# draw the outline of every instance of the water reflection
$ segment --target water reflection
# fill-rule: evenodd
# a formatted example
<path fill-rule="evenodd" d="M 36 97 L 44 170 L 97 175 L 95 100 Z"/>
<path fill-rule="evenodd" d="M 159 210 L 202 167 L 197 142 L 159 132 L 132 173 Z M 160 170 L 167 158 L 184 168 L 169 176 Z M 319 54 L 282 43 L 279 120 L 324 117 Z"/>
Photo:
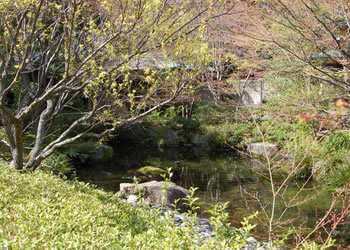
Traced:
<path fill-rule="evenodd" d="M 142 145 L 117 145 L 115 149 L 115 156 L 111 162 L 98 164 L 80 166 L 77 173 L 79 179 L 96 185 L 106 190 L 115 192 L 119 190 L 119 184 L 125 182 L 132 182 L 133 177 L 128 170 L 140 168 L 144 166 L 153 166 L 163 168 L 172 167 L 174 173 L 172 181 L 185 188 L 200 187 L 196 194 L 203 202 L 204 210 L 208 208 L 210 203 L 229 202 L 229 211 L 231 223 L 237 227 L 243 218 L 257 211 L 261 211 L 261 206 L 265 206 L 267 215 L 271 212 L 270 207 L 272 200 L 270 183 L 264 178 L 256 174 L 251 161 L 242 158 L 232 152 L 218 153 L 204 151 L 200 149 L 181 148 L 165 149 L 150 148 Z M 306 228 L 311 227 L 315 224 L 316 220 L 324 215 L 325 210 L 331 201 L 331 194 L 323 193 L 319 198 L 301 206 L 292 207 L 284 215 L 285 202 L 283 198 L 278 199 L 276 210 L 277 217 L 283 214 L 283 220 L 289 222 L 284 226 L 301 225 Z M 263 214 L 254 222 L 259 224 L 256 230 L 256 237 L 265 240 L 266 236 L 266 229 L 264 225 L 266 219 Z M 284 193 L 286 197 L 294 195 L 299 190 L 297 186 L 291 184 Z M 349 238 L 346 230 L 342 230 L 340 235 L 343 241 Z M 317 184 L 310 184 L 311 189 Z M 301 196 L 306 198 L 306 193 Z"/>

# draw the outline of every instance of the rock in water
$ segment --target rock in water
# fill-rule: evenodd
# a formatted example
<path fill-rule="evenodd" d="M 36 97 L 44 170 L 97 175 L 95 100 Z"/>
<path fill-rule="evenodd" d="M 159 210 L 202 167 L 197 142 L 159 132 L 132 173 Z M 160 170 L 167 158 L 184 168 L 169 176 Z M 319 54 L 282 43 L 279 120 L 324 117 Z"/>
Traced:
<path fill-rule="evenodd" d="M 162 174 L 166 174 L 167 172 L 166 170 L 156 167 L 150 166 L 147 166 L 140 168 L 136 170 L 138 172 L 145 175 L 160 176 Z"/>
<path fill-rule="evenodd" d="M 277 145 L 271 143 L 263 142 L 259 142 L 257 143 L 253 143 L 249 144 L 247 148 L 247 152 L 254 156 L 258 156 L 269 157 L 273 156 L 278 150 Z"/>
<path fill-rule="evenodd" d="M 185 200 L 186 196 L 190 194 L 188 190 L 177 185 L 176 184 L 163 181 L 159 182 L 160 181 L 153 181 L 140 184 L 120 183 L 120 193 L 132 194 L 140 190 L 144 193 L 143 197 L 146 202 L 152 206 L 161 206 L 169 208 L 173 208 L 173 205 L 176 204 L 176 208 L 186 209 Z"/>

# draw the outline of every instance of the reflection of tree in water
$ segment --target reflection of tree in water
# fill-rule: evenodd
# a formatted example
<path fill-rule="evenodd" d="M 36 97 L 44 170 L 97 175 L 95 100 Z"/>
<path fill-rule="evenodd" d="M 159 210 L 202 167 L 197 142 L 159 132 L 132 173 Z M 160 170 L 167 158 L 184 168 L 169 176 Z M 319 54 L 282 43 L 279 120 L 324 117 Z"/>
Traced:
<path fill-rule="evenodd" d="M 230 221 L 236 226 L 240 226 L 243 217 L 250 215 L 259 209 L 259 203 L 251 195 L 259 195 L 259 198 L 266 204 L 271 203 L 271 190 L 270 183 L 262 177 L 260 177 L 253 171 L 254 167 L 246 159 L 238 158 L 236 155 L 228 153 L 212 153 L 208 152 L 202 155 L 196 154 L 188 149 L 181 151 L 181 149 L 166 149 L 162 151 L 158 149 L 147 147 L 143 145 L 132 145 L 128 148 L 123 146 L 119 147 L 111 164 L 95 164 L 90 167 L 86 166 L 78 173 L 79 178 L 110 191 L 117 191 L 120 182 L 132 182 L 132 179 L 125 179 L 125 177 L 131 177 L 127 170 L 150 165 L 163 168 L 172 167 L 174 173 L 172 181 L 185 188 L 196 187 L 200 187 L 195 196 L 199 196 L 201 201 L 213 203 L 230 201 L 229 205 Z M 306 206 L 296 207 L 288 211 L 287 219 L 292 218 L 299 218 L 295 223 L 297 225 L 308 220 L 311 222 L 324 215 L 324 209 L 330 197 L 324 196 L 316 200 Z M 296 189 L 295 183 L 291 183 L 286 197 L 293 195 Z M 276 209 L 276 213 L 283 211 L 283 200 L 279 200 Z M 261 235 L 266 234 L 266 227 L 261 229 Z M 261 168 L 261 163 L 256 166 Z"/>
<path fill-rule="evenodd" d="M 239 184 L 253 181 L 251 173 L 249 169 L 245 167 L 244 161 L 236 156 L 228 154 L 221 154 L 219 155 L 211 155 L 204 157 L 197 161 L 185 161 L 181 162 L 175 172 L 175 180 L 177 184 L 186 188 L 193 187 L 199 187 L 198 195 L 207 202 L 216 203 L 220 201 L 226 200 L 226 198 L 222 197 L 223 193 L 228 191 Z"/>

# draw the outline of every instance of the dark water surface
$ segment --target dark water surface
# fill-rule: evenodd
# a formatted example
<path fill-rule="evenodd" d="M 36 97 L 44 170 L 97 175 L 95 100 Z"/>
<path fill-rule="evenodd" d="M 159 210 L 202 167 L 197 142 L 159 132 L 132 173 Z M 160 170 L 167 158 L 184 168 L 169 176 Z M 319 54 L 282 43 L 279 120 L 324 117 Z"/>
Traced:
<path fill-rule="evenodd" d="M 78 168 L 77 175 L 80 180 L 93 184 L 107 191 L 118 192 L 120 183 L 133 182 L 130 169 L 136 169 L 146 166 L 152 166 L 164 168 L 172 167 L 173 175 L 172 181 L 185 188 L 198 187 L 196 195 L 201 201 L 202 211 L 210 208 L 210 204 L 221 202 L 229 202 L 228 210 L 231 223 L 235 226 L 239 226 L 243 218 L 257 211 L 262 211 L 261 206 L 254 196 L 258 196 L 261 204 L 266 205 L 266 212 L 271 213 L 271 184 L 264 178 L 252 171 L 251 164 L 248 159 L 243 159 L 233 152 L 206 152 L 199 148 L 178 148 L 164 149 L 152 148 L 141 145 L 117 145 L 114 149 L 114 157 L 109 163 L 93 164 L 86 163 Z M 323 191 L 318 197 L 303 205 L 289 209 L 283 216 L 283 221 L 292 220 L 285 225 L 290 226 L 292 222 L 295 226 L 302 226 L 307 231 L 315 225 L 317 219 L 322 217 L 331 202 L 332 194 Z M 266 240 L 267 227 L 263 226 L 266 220 L 262 213 L 252 222 L 260 225 L 254 230 L 255 237 L 261 240 Z M 350 245 L 350 231 L 348 226 L 342 226 L 339 230 L 337 238 L 340 243 Z M 284 196 L 289 200 L 299 189 L 296 184 L 290 184 Z M 279 199 L 276 205 L 276 216 L 278 217 L 282 214 L 284 209 L 283 200 Z M 316 193 L 312 188 L 320 189 L 314 184 L 310 184 L 308 193 L 300 194 L 305 197 Z"/>

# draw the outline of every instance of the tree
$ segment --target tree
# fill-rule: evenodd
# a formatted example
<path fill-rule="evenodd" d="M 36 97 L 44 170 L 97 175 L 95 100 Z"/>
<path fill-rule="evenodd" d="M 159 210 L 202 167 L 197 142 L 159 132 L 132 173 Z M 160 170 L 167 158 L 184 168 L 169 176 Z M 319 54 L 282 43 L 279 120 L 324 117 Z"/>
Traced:
<path fill-rule="evenodd" d="M 7 139 L 2 141 L 11 151 L 13 167 L 20 170 L 35 170 L 43 160 L 60 147 L 86 136 L 102 137 L 172 101 L 196 79 L 201 64 L 205 62 L 207 48 L 201 36 L 208 21 L 215 17 L 223 5 L 221 0 L 204 1 L 110 0 L 0 0 L 0 111 Z M 27 145 L 25 138 L 29 128 L 34 136 L 33 145 Z M 140 67 L 143 71 L 142 81 L 133 81 L 133 76 Z M 56 121 L 65 121 L 58 133 L 51 130 Z M 149 59 L 160 61 L 157 67 L 150 66 Z M 155 70 L 160 64 L 163 71 Z M 123 112 L 122 106 L 129 107 Z M 27 155 L 26 148 L 32 149 Z M 78 100 L 84 104 L 77 106 Z"/>
<path fill-rule="evenodd" d="M 258 61 L 257 64 L 266 70 L 270 70 L 282 72 L 289 74 L 300 74 L 305 81 L 306 77 L 311 84 L 326 84 L 342 91 L 347 99 L 350 90 L 349 73 L 350 51 L 350 28 L 349 18 L 350 10 L 350 5 L 349 1 L 337 1 L 323 0 L 319 1 L 311 0 L 299 0 L 295 1 L 277 0 L 268 0 L 266 1 L 258 1 L 252 6 L 246 9 L 249 17 L 241 28 L 235 31 L 241 33 L 245 37 L 252 38 L 253 43 L 268 52 L 274 59 L 267 62 Z"/>

